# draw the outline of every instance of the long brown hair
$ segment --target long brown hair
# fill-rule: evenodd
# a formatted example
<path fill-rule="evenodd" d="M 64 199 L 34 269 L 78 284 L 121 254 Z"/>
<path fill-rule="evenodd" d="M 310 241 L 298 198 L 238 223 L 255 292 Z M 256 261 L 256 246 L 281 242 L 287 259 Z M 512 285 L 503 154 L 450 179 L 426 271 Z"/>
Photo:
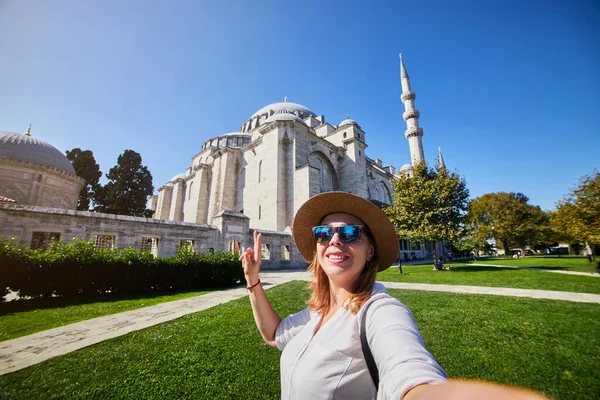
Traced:
<path fill-rule="evenodd" d="M 351 294 L 344 304 L 344 308 L 356 315 L 362 305 L 370 298 L 378 270 L 379 259 L 376 251 L 372 258 L 365 266 L 355 281 L 351 290 Z M 332 307 L 329 280 L 325 272 L 319 263 L 315 250 L 313 260 L 307 270 L 313 274 L 313 279 L 309 285 L 312 290 L 311 297 L 307 300 L 307 304 L 311 311 L 315 311 L 322 315 L 327 314 Z M 371 245 L 375 247 L 374 238 L 366 231 Z"/>

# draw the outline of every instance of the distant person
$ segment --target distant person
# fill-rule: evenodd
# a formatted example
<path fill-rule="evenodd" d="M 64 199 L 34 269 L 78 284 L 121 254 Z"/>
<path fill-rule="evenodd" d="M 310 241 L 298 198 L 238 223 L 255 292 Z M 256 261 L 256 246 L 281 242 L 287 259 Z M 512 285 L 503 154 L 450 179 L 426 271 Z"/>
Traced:
<path fill-rule="evenodd" d="M 311 293 L 305 309 L 282 320 L 270 304 L 259 278 L 261 262 L 261 234 L 254 232 L 254 249 L 246 248 L 240 256 L 248 286 L 250 302 L 258 330 L 267 344 L 282 351 L 280 363 L 281 399 L 403 399 L 407 400 L 430 399 L 543 399 L 539 394 L 488 383 L 461 381 L 449 382 L 445 371 L 427 350 L 409 309 L 399 301 L 387 294 L 384 286 L 375 282 L 377 272 L 387 269 L 398 258 L 399 244 L 395 229 L 386 215 L 375 205 L 361 197 L 344 192 L 327 192 L 311 198 L 302 205 L 295 216 L 292 230 L 297 249 L 310 265 L 309 270 L 312 274 Z M 261 388 L 249 386 L 248 390 L 258 397 Z M 361 346 L 361 332 L 366 341 Z"/>

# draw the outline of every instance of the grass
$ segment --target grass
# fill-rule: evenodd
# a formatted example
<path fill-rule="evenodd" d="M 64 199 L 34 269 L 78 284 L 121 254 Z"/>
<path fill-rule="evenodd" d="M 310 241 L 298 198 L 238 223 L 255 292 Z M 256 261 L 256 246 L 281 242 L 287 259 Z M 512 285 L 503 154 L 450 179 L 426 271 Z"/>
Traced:
<path fill-rule="evenodd" d="M 0 303 L 0 342 L 18 337 L 84 320 L 112 314 L 208 293 L 203 291 L 170 294 L 132 297 L 118 299 L 108 298 L 77 300 L 86 303 L 63 305 L 61 299 L 51 299 L 50 302 L 24 301 Z M 403 267 L 403 275 L 398 274 L 397 269 L 393 268 L 378 274 L 378 281 L 502 287 L 564 291 L 600 294 L 600 278 L 549 273 L 527 270 L 521 270 L 476 266 L 471 263 L 451 263 L 456 268 L 451 271 L 433 271 L 430 264 Z M 500 265 L 513 265 L 531 268 L 549 268 L 557 270 L 568 270 L 581 269 L 588 265 L 585 257 L 529 257 L 524 259 L 486 259 L 481 263 Z M 31 308 L 23 312 L 22 307 Z"/>
<path fill-rule="evenodd" d="M 595 266 L 596 262 L 589 263 L 586 257 L 563 256 L 559 257 L 555 256 L 529 256 L 523 259 L 509 259 L 511 258 L 499 259 L 494 258 L 492 259 L 481 258 L 473 263 L 521 267 L 528 268 L 541 268 L 545 269 L 569 271 L 584 272 L 597 272 Z M 598 257 L 595 261 L 600 261 Z"/>
<path fill-rule="evenodd" d="M 79 299 L 80 304 L 63 304 L 64 300 L 57 298 L 42 302 L 34 300 L 29 300 L 5 303 L 0 303 L 0 342 L 11 339 L 85 320 L 163 303 L 187 298 L 209 293 L 211 291 L 186 291 L 176 293 L 139 296 L 130 296 L 118 299 L 105 297 L 93 299 Z"/>
<path fill-rule="evenodd" d="M 247 297 L 217 307 L 95 345 L 8 375 L 0 376 L 0 399 L 63 398 L 76 399 L 117 398 L 133 399 L 194 398 L 226 399 L 235 398 L 279 399 L 279 352 L 261 343 Z M 389 290 L 390 294 L 398 298 L 411 308 L 428 348 L 452 377 L 490 380 L 527 387 L 544 392 L 556 399 L 594 399 L 600 390 L 600 326 L 600 305 L 492 296 Z M 284 317 L 303 308 L 307 294 L 305 282 L 292 282 L 267 291 L 276 310 Z"/>
<path fill-rule="evenodd" d="M 461 263 L 451 263 L 454 269 L 450 271 L 438 271 L 432 270 L 432 264 L 401 267 L 404 274 L 399 274 L 397 268 L 391 268 L 382 272 L 377 275 L 377 280 L 384 282 L 427 283 L 438 284 L 501 287 L 576 292 L 600 294 L 600 278 L 594 277 L 559 274 L 528 270 L 517 270 L 510 268 L 487 267 Z"/>

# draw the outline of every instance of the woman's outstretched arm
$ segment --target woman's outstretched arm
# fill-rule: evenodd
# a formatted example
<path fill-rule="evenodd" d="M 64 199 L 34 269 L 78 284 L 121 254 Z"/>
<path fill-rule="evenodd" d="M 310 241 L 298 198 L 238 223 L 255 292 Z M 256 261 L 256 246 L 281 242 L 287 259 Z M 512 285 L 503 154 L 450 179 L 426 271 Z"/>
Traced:
<path fill-rule="evenodd" d="M 274 348 L 277 348 L 275 337 L 276 330 L 281 320 L 279 316 L 273 309 L 261 284 L 253 286 L 258 283 L 260 267 L 262 259 L 262 241 L 261 234 L 254 230 L 254 249 L 250 248 L 245 249 L 239 258 L 241 259 L 245 277 L 248 287 L 252 287 L 249 291 L 249 296 L 255 321 L 259 331 L 266 344 Z"/>
<path fill-rule="evenodd" d="M 415 387 L 405 395 L 403 400 L 477 400 L 481 399 L 492 400 L 503 400 L 507 399 L 514 400 L 548 400 L 548 398 L 539 393 L 516 387 L 505 386 L 498 384 L 478 381 L 452 380 L 447 383 L 436 385 L 426 384 Z"/>

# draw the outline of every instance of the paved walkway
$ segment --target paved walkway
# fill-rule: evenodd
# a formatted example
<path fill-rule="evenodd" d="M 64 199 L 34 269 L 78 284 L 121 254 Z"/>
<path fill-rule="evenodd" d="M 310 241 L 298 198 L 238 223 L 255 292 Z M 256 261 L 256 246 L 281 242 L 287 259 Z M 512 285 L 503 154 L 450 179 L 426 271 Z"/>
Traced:
<path fill-rule="evenodd" d="M 571 275 L 588 276 L 596 277 L 600 277 L 600 273 L 593 273 L 573 271 L 568 271 L 548 269 L 538 268 L 523 267 L 513 266 L 507 266 L 491 264 L 477 263 L 473 263 L 469 265 L 476 266 L 482 266 L 491 267 L 504 268 L 524 270 L 531 270 L 535 271 L 555 273 Z"/>
<path fill-rule="evenodd" d="M 88 320 L 6 341 L 0 343 L 0 375 L 16 371 L 55 357 L 113 338 L 197 312 L 246 296 L 246 289 L 242 287 L 221 291 L 199 296 Z M 600 295 L 580 293 L 536 290 L 447 285 L 389 282 L 383 282 L 389 288 L 476 294 L 481 294 L 538 298 L 600 304 Z M 274 271 L 261 273 L 261 279 L 265 287 L 269 288 L 294 280 L 310 280 L 310 275 L 304 271 Z"/>

